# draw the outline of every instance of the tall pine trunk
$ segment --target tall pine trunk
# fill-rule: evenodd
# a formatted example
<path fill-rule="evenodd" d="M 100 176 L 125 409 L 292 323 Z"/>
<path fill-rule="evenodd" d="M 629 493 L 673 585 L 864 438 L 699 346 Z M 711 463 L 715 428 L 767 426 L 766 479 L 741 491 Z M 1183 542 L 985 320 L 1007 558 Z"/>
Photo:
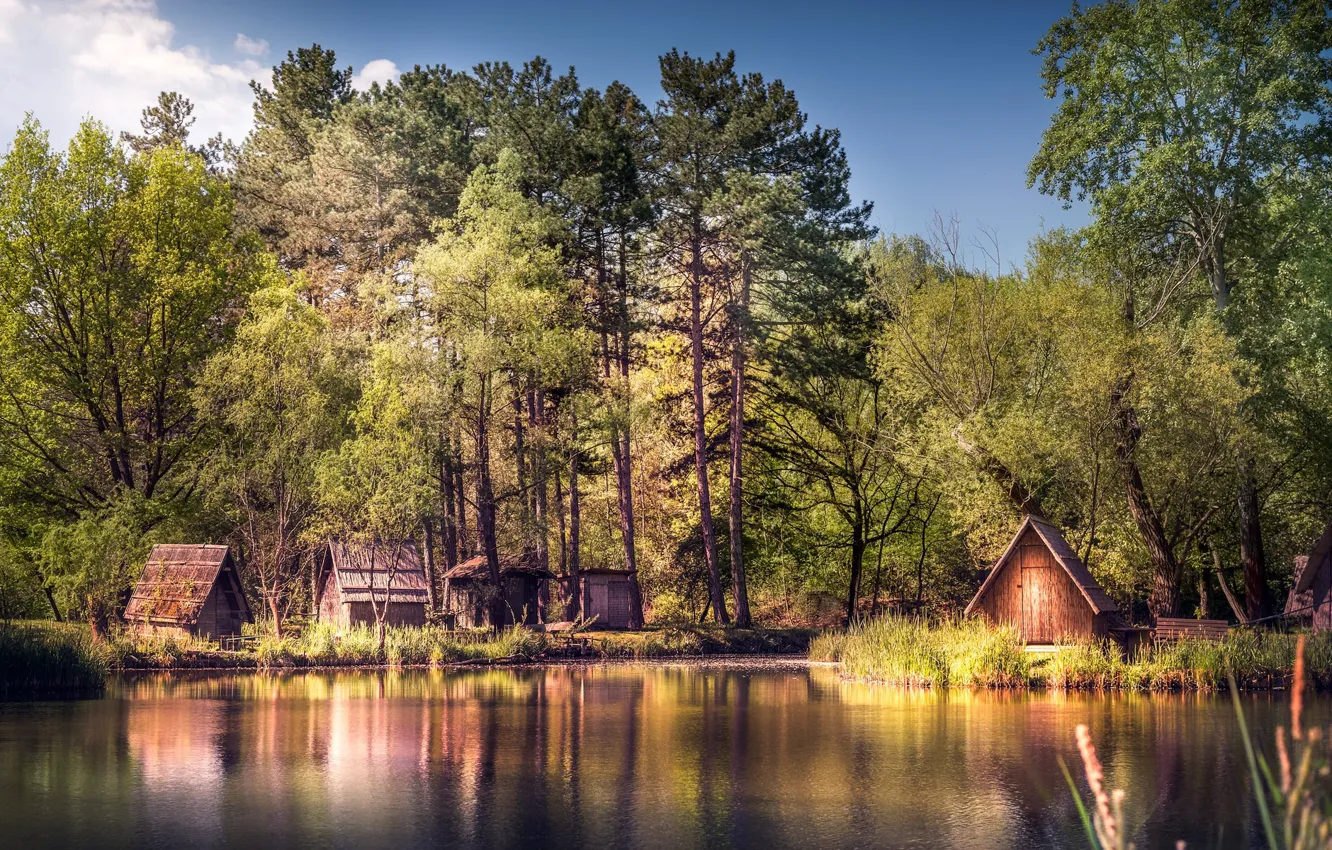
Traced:
<path fill-rule="evenodd" d="M 612 438 L 612 459 L 616 479 L 620 526 L 630 593 L 629 628 L 634 629 L 642 628 L 644 621 L 641 589 L 639 583 L 636 557 L 635 528 L 632 487 L 632 469 L 630 409 L 630 353 L 631 331 L 629 318 L 627 289 L 628 283 L 625 236 L 622 232 L 619 242 L 618 299 L 615 355 L 619 374 L 621 414 Z"/>
<path fill-rule="evenodd" d="M 476 434 L 478 533 L 487 564 L 487 604 L 490 614 L 491 628 L 497 632 L 503 627 L 504 603 L 500 582 L 500 567 L 496 536 L 496 506 L 491 478 L 488 422 L 489 418 L 491 379 L 486 378 L 481 382 Z"/>
<path fill-rule="evenodd" d="M 537 561 L 542 569 L 549 570 L 550 563 L 548 547 L 548 494 L 546 442 L 546 404 L 544 390 L 538 388 L 529 393 L 529 444 L 533 491 L 532 508 L 535 527 Z"/>
<path fill-rule="evenodd" d="M 578 422 L 576 412 L 571 408 L 570 412 L 571 434 L 571 443 L 569 455 L 569 547 L 567 565 L 571 590 L 572 604 L 575 619 L 581 612 L 580 542 L 581 528 L 581 496 L 579 478 Z"/>
<path fill-rule="evenodd" d="M 732 323 L 733 327 L 731 378 L 729 534 L 733 600 L 735 607 L 735 622 L 738 627 L 747 628 L 752 625 L 745 578 L 742 505 L 743 487 L 742 465 L 744 438 L 744 403 L 746 344 L 746 331 L 751 275 L 748 253 L 741 252 L 741 284 L 733 305 Z"/>
<path fill-rule="evenodd" d="M 690 330 L 691 342 L 696 474 L 700 516 L 700 526 L 708 580 L 710 604 L 717 622 L 724 625 L 729 623 L 722 590 L 713 522 L 708 472 L 706 429 L 706 400 L 704 392 L 704 358 L 702 316 L 702 285 L 703 267 L 701 222 L 696 220 L 691 243 L 691 259 L 689 280 L 690 300 Z"/>

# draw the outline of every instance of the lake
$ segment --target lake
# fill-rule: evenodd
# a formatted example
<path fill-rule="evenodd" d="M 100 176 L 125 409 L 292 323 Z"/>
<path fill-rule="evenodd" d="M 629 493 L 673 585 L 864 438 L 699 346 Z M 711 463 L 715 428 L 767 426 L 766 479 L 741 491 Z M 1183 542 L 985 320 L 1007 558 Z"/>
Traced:
<path fill-rule="evenodd" d="M 1080 721 L 1090 724 L 1112 786 L 1127 788 L 1140 850 L 1188 839 L 1191 846 L 1248 847 L 1255 823 L 1233 708 L 1228 697 L 910 691 L 841 681 L 834 669 L 791 661 L 570 665 L 460 671 L 321 672 L 274 675 L 171 674 L 113 680 L 104 698 L 81 701 L 0 703 L 0 847 L 437 847 L 816 848 L 1086 846 L 1059 759 L 1082 776 L 1071 730 Z M 1242 700 L 1261 746 L 1270 751 L 1274 726 L 1289 720 L 1282 695 L 1249 694 Z M 1328 723 L 1332 705 L 1319 699 L 1307 711 L 1308 723 Z"/>

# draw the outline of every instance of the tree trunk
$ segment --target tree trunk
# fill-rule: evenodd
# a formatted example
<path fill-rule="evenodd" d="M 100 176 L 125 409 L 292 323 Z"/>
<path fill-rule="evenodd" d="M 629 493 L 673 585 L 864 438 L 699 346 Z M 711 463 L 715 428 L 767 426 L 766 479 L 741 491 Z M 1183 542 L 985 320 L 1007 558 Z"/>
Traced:
<path fill-rule="evenodd" d="M 642 598 L 637 571 L 632 483 L 632 469 L 630 409 L 630 329 L 627 290 L 627 260 L 624 234 L 621 234 L 619 250 L 618 300 L 617 321 L 618 327 L 616 353 L 620 385 L 622 419 L 618 421 L 616 431 L 612 436 L 612 459 L 616 476 L 619 516 L 630 595 L 629 629 L 640 629 L 644 624 Z"/>
<path fill-rule="evenodd" d="M 742 508 L 743 482 L 742 470 L 744 427 L 744 407 L 746 324 L 748 320 L 748 302 L 751 283 L 751 271 L 747 254 L 742 252 L 741 283 L 732 318 L 733 327 L 731 379 L 730 455 L 729 534 L 733 599 L 735 607 L 735 622 L 738 627 L 747 628 L 752 625 L 745 578 Z"/>
<path fill-rule="evenodd" d="M 1237 620 L 1242 624 L 1249 622 L 1245 612 L 1233 594 L 1226 580 L 1223 572 L 1220 553 L 1212 547 L 1212 555 L 1214 567 L 1214 572 L 1221 590 Z"/>
<path fill-rule="evenodd" d="M 569 456 L 569 532 L 568 573 L 570 582 L 572 619 L 577 619 L 581 614 L 580 541 L 581 527 L 581 514 L 578 460 L 579 456 L 577 445 L 578 427 L 576 414 L 571 410 L 571 446 Z"/>
<path fill-rule="evenodd" d="M 500 567 L 496 536 L 496 507 L 490 469 L 490 453 L 488 435 L 489 379 L 482 382 L 476 433 L 478 523 L 478 532 L 487 563 L 487 601 L 492 629 L 498 631 L 502 628 L 504 617 L 504 602 L 500 585 Z"/>
<path fill-rule="evenodd" d="M 1237 497 L 1239 524 L 1240 551 L 1244 577 L 1246 614 L 1250 621 L 1268 616 L 1271 612 L 1271 603 L 1266 580 L 1265 561 L 1261 531 L 1260 508 L 1255 475 L 1247 456 L 1241 456 L 1239 463 L 1239 489 Z"/>
<path fill-rule="evenodd" d="M 703 381 L 704 359 L 702 317 L 702 248 L 701 223 L 695 221 L 689 281 L 691 318 L 690 330 L 691 340 L 696 475 L 700 514 L 700 526 L 709 586 L 709 597 L 716 621 L 724 625 L 729 623 L 722 592 L 716 542 L 714 533 L 709 483 L 706 432 L 706 400 Z"/>
<path fill-rule="evenodd" d="M 435 547 L 435 537 L 433 529 L 433 517 L 428 515 L 422 518 L 423 542 L 422 560 L 426 576 L 428 610 L 432 615 L 438 613 L 439 609 L 436 591 L 436 569 L 434 553 Z"/>
<path fill-rule="evenodd" d="M 531 449 L 531 468 L 533 479 L 533 494 L 532 503 L 535 526 L 537 560 L 542 569 L 549 570 L 550 562 L 548 548 L 548 494 L 546 442 L 546 407 L 544 390 L 538 389 L 529 394 L 529 418 Z"/>
<path fill-rule="evenodd" d="M 99 644 L 105 641 L 109 631 L 109 619 L 104 608 L 97 603 L 90 607 L 89 622 L 92 641 Z"/>
<path fill-rule="evenodd" d="M 453 447 L 446 444 L 442 461 L 440 477 L 442 499 L 445 511 L 441 526 L 445 573 L 458 564 L 459 556 L 458 514 L 461 507 L 461 500 L 456 492 L 453 459 Z"/>
<path fill-rule="evenodd" d="M 514 440 L 514 454 L 517 478 L 518 502 L 520 509 L 520 525 L 524 551 L 530 552 L 532 548 L 530 521 L 530 509 L 527 470 L 527 459 L 522 396 L 517 379 L 512 378 L 514 418 L 513 426 Z"/>
<path fill-rule="evenodd" d="M 1130 373 L 1119 379 L 1111 390 L 1110 398 L 1111 418 L 1115 436 L 1115 450 L 1124 478 L 1129 509 L 1145 545 L 1154 571 L 1154 584 L 1149 600 L 1149 608 L 1155 617 L 1176 617 L 1179 605 L 1179 588 L 1180 572 L 1178 562 L 1165 534 L 1162 522 L 1151 504 L 1135 456 L 1136 447 L 1141 437 L 1141 428 L 1136 418 L 1136 412 L 1125 397 L 1134 376 Z"/>
<path fill-rule="evenodd" d="M 276 592 L 267 592 L 266 594 L 273 623 L 274 635 L 280 639 L 283 634 L 283 620 Z"/>
<path fill-rule="evenodd" d="M 460 433 L 454 441 L 454 455 L 452 467 L 455 478 L 455 493 L 457 508 L 456 520 L 457 524 L 457 548 L 459 561 L 465 560 L 475 554 L 475 547 L 468 530 L 467 511 L 467 505 L 465 495 L 465 483 L 461 451 L 461 438 Z"/>
<path fill-rule="evenodd" d="M 856 609 L 859 596 L 864 564 L 864 556 L 867 546 L 865 538 L 864 519 L 858 515 L 852 523 L 853 541 L 851 560 L 851 573 L 849 585 L 845 618 L 845 624 L 849 626 L 856 621 Z"/>

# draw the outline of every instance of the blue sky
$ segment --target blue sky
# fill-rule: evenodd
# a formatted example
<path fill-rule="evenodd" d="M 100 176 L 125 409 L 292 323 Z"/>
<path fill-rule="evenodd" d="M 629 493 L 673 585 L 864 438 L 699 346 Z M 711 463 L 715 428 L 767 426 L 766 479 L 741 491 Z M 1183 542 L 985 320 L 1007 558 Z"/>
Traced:
<path fill-rule="evenodd" d="M 558 68 L 574 65 L 583 84 L 599 87 L 620 78 L 651 103 L 659 96 L 657 56 L 673 47 L 699 55 L 735 49 L 740 69 L 781 79 L 794 90 L 811 121 L 841 129 L 853 171 L 853 194 L 875 203 L 875 223 L 886 232 L 924 232 L 935 212 L 957 216 L 967 234 L 986 224 L 998 233 L 1005 265 L 1022 259 L 1027 241 L 1043 227 L 1082 224 L 1086 214 L 1026 188 L 1025 171 L 1054 105 L 1040 92 L 1039 59 L 1029 52 L 1051 23 L 1068 10 L 1068 0 L 1031 0 L 1018 4 L 956 0 L 947 3 L 845 2 L 796 3 L 682 2 L 667 4 L 453 0 L 415 3 L 402 0 L 302 2 L 126 0 L 109 12 L 103 0 L 50 0 L 55 5 L 8 23 L 10 44 L 30 45 L 28 64 L 68 62 L 69 93 L 37 91 L 0 60 L 0 126 L 14 125 L 27 108 L 62 132 L 60 109 L 88 111 L 116 126 L 128 122 L 151 89 L 172 83 L 200 104 L 200 129 L 241 133 L 248 118 L 243 78 L 264 76 L 290 48 L 319 42 L 358 69 L 378 59 L 406 69 L 417 63 L 467 68 L 483 60 L 521 61 L 541 53 Z M 101 27 L 65 52 L 39 43 L 78 20 L 81 27 Z M 6 35 L 5 2 L 0 0 L 0 55 Z M 57 6 L 70 13 L 57 27 Z M 89 60 L 87 43 L 102 46 Z M 83 23 L 101 14 L 103 24 Z"/>

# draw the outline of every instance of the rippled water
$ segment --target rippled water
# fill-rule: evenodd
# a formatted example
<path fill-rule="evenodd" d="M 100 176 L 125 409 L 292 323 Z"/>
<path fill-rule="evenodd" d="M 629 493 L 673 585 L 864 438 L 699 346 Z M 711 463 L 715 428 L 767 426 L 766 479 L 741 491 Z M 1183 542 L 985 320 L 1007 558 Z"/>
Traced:
<path fill-rule="evenodd" d="M 0 704 L 0 847 L 644 847 L 974 847 L 1085 846 L 1058 760 L 1078 767 L 1071 728 L 1087 721 L 1100 745 L 1110 783 L 1127 788 L 1141 850 L 1188 838 L 1191 846 L 1249 846 L 1254 824 L 1233 708 L 1227 697 L 912 692 L 843 682 L 828 668 L 789 663 L 627 664 L 455 672 L 374 672 L 225 676 L 175 675 L 120 680 L 100 700 Z M 1264 747 L 1287 710 L 1280 696 L 1245 696 L 1244 705 Z M 1327 722 L 1332 706 L 1319 700 L 1309 719 Z"/>

